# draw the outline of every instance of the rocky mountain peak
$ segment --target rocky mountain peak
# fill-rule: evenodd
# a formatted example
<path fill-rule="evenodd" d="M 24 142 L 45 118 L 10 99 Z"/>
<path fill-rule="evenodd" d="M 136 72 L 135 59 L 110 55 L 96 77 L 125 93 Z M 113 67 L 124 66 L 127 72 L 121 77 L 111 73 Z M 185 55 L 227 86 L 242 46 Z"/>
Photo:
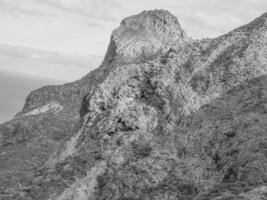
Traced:
<path fill-rule="evenodd" d="M 133 37 L 136 38 L 141 37 L 147 39 L 153 35 L 153 39 L 159 40 L 163 43 L 168 43 L 168 44 L 172 43 L 177 40 L 185 38 L 185 34 L 181 27 L 181 26 L 177 18 L 168 11 L 162 10 L 154 10 L 152 11 L 144 11 L 139 14 L 123 19 L 121 23 L 119 28 L 116 29 L 113 33 L 113 37 L 117 39 L 129 39 Z"/>
<path fill-rule="evenodd" d="M 188 38 L 185 32 L 182 28 L 177 18 L 168 11 L 164 10 L 153 10 L 151 11 L 144 11 L 136 15 L 123 19 L 119 27 L 114 30 L 112 34 L 110 43 L 108 51 L 106 55 L 106 61 L 110 62 L 116 60 L 120 62 L 127 63 L 137 62 L 154 57 L 165 52 L 175 43 L 183 42 L 189 39 Z"/>

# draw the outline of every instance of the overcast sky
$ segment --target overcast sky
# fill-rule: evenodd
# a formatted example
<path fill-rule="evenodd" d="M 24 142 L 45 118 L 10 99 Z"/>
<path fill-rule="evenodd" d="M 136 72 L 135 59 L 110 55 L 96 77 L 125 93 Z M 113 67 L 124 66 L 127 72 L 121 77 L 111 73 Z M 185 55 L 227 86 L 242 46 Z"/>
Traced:
<path fill-rule="evenodd" d="M 131 15 L 139 13 L 143 10 L 154 9 L 167 9 L 177 16 L 182 26 L 189 35 L 195 38 L 214 37 L 227 32 L 234 28 L 244 24 L 267 11 L 267 0 L 0 0 L 0 43 L 5 43 L 24 46 L 70 54 L 85 55 L 98 55 L 103 56 L 107 48 L 111 31 L 118 26 L 122 18 Z"/>

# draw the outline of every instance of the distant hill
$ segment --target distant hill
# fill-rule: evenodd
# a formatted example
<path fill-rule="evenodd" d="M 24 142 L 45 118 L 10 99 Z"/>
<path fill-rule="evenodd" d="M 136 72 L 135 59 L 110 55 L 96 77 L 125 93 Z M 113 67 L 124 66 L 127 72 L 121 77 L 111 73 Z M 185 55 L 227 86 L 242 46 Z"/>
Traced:
<path fill-rule="evenodd" d="M 0 97 L 1 95 L 0 102 L 0 123 L 11 120 L 23 106 L 25 100 L 28 94 L 32 91 L 43 86 L 47 85 L 64 83 L 64 81 L 61 81 L 53 79 L 48 79 L 21 74 L 15 73 L 13 72 L 9 73 L 5 71 L 0 71 Z"/>

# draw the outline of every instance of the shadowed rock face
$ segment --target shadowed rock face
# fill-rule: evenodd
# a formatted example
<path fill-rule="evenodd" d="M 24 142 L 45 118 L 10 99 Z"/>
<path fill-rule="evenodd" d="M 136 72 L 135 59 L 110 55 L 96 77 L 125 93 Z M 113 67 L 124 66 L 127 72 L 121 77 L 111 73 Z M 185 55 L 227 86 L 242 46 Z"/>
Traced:
<path fill-rule="evenodd" d="M 59 138 L 57 143 L 42 160 L 38 153 L 35 168 L 23 175 L 18 186 L 13 183 L 3 189 L 2 196 L 9 199 L 98 200 L 123 200 L 136 199 L 149 200 L 212 199 L 217 200 L 242 199 L 246 200 L 265 199 L 267 194 L 267 87 L 267 15 L 265 14 L 248 24 L 220 37 L 212 39 L 196 40 L 189 39 L 181 28 L 177 19 L 167 11 L 156 10 L 143 12 L 137 15 L 124 19 L 119 27 L 113 31 L 110 44 L 104 60 L 100 67 L 80 80 L 61 86 L 52 86 L 35 91 L 28 97 L 24 108 L 17 118 L 1 127 L 1 148 L 7 152 L 11 149 L 16 149 L 19 144 L 18 139 L 24 129 L 19 127 L 14 131 L 7 131 L 7 127 L 13 128 L 17 121 L 41 125 L 44 133 L 39 135 L 30 135 L 32 130 L 40 130 L 38 126 L 24 126 L 30 130 L 25 132 L 25 144 L 39 146 L 41 137 L 44 144 L 51 145 L 54 140 L 47 132 L 54 133 L 55 127 L 61 133 L 64 129 L 52 123 L 50 129 L 43 124 L 53 117 L 57 120 L 61 119 L 60 113 L 67 110 L 78 111 L 68 117 L 69 133 Z M 32 119 L 27 113 L 41 106 L 42 110 L 48 107 L 53 109 L 38 114 Z M 80 118 L 75 118 L 80 107 Z M 73 109 L 68 109 L 69 104 L 73 105 Z M 28 146 L 23 151 L 27 154 Z M 6 173 L 4 167 L 1 173 Z M 45 120 L 39 122 L 40 117 Z M 6 141 L 13 141 L 12 145 Z"/>

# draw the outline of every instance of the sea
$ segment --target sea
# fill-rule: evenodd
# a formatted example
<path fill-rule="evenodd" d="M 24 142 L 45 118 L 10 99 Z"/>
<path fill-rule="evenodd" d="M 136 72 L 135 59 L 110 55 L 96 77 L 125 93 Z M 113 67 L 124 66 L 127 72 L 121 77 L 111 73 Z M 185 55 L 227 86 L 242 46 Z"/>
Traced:
<path fill-rule="evenodd" d="M 48 79 L 31 76 L 12 72 L 0 71 L 0 124 L 7 121 L 11 120 L 15 115 L 17 113 L 22 109 L 25 102 L 27 96 L 30 92 L 43 86 L 48 85 L 62 84 L 63 82 L 58 80 Z"/>

